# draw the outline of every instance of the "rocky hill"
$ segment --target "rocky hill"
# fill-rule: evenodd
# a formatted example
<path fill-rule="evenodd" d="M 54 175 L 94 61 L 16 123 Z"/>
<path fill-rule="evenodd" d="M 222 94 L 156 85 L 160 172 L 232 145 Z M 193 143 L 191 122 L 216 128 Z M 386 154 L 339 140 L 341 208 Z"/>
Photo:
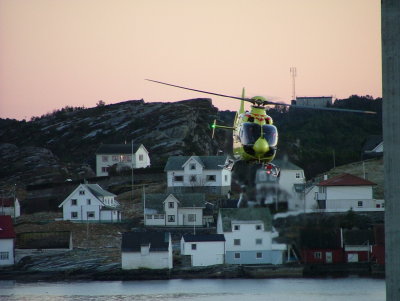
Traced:
<path fill-rule="evenodd" d="M 66 107 L 40 117 L 36 117 L 29 121 L 21 121 L 6 119 L 0 119 L 0 159 L 2 167 L 0 174 L 0 183 L 11 183 L 35 184 L 64 180 L 71 177 L 82 178 L 94 175 L 90 167 L 94 167 L 95 152 L 101 143 L 143 143 L 150 153 L 152 166 L 162 166 L 167 158 L 172 155 L 185 155 L 189 154 L 206 155 L 215 154 L 221 148 L 225 151 L 224 147 L 230 144 L 230 133 L 219 133 L 214 141 L 211 137 L 211 131 L 209 125 L 214 119 L 218 119 L 218 111 L 212 104 L 210 99 L 201 98 L 171 103 L 146 103 L 142 100 L 128 101 L 110 105 L 99 105 L 93 108 L 78 108 Z"/>

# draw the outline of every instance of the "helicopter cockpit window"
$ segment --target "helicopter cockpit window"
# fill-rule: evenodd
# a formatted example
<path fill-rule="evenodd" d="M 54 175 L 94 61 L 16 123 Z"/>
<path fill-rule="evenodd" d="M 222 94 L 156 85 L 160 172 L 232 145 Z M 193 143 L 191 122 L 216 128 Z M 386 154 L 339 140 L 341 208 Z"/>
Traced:
<path fill-rule="evenodd" d="M 271 146 L 275 146 L 277 145 L 278 135 L 277 129 L 275 126 L 271 125 L 263 125 L 263 133 L 264 137 L 267 141 L 270 147 Z"/>
<path fill-rule="evenodd" d="M 253 145 L 261 135 L 261 128 L 259 124 L 253 123 L 247 122 L 249 123 L 243 123 L 242 126 L 240 133 L 240 139 L 242 144 L 245 145 Z"/>

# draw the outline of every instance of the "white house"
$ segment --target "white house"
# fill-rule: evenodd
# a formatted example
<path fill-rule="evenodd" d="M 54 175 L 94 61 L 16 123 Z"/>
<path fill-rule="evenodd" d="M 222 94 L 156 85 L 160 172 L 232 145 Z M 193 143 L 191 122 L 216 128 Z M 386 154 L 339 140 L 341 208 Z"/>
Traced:
<path fill-rule="evenodd" d="M 127 232 L 122 235 L 121 254 L 121 259 L 122 269 L 137 269 L 141 268 L 156 269 L 171 269 L 173 265 L 172 246 L 170 233 L 166 232 Z"/>
<path fill-rule="evenodd" d="M 347 211 L 351 209 L 355 211 L 376 210 L 376 208 L 380 208 L 384 207 L 384 202 L 373 199 L 373 188 L 376 184 L 365 179 L 347 173 L 332 178 L 321 181 L 317 186 L 318 191 L 314 190 L 314 195 L 317 206 L 317 208 L 329 211 Z"/>
<path fill-rule="evenodd" d="M 265 172 L 267 171 L 262 168 L 256 171 L 256 197 L 258 202 L 262 204 L 287 203 L 288 210 L 298 210 L 304 208 L 304 198 L 305 178 L 303 169 L 287 160 L 281 160 L 277 159 L 272 162 L 280 168 L 280 173 L 279 178 Z"/>
<path fill-rule="evenodd" d="M 81 184 L 58 206 L 63 208 L 63 220 L 80 221 L 113 222 L 117 222 L 121 220 L 121 214 L 118 201 L 115 199 L 116 195 L 103 189 L 97 184 Z"/>
<path fill-rule="evenodd" d="M 16 235 L 14 230 L 11 216 L 5 215 L 0 217 L 0 266 L 12 265 L 14 264 L 15 248 L 15 239 Z"/>
<path fill-rule="evenodd" d="M 145 226 L 197 226 L 202 227 L 205 223 L 203 216 L 203 211 L 205 208 L 205 195 L 200 193 L 174 194 L 146 194 L 144 202 L 144 222 Z"/>
<path fill-rule="evenodd" d="M 273 243 L 273 239 L 279 235 L 273 230 L 272 223 L 272 217 L 268 208 L 264 207 L 262 208 L 235 208 L 231 209 L 225 208 L 219 210 L 217 225 L 217 234 L 224 234 L 226 242 L 225 245 L 226 250 L 225 255 L 225 263 L 232 264 L 279 264 L 283 263 L 284 253 L 287 249 L 286 245 Z"/>
<path fill-rule="evenodd" d="M 326 107 L 332 105 L 333 96 L 318 96 L 316 97 L 296 97 L 295 104 L 296 105 L 302 106 L 317 107 Z"/>
<path fill-rule="evenodd" d="M 20 204 L 17 198 L 9 197 L 11 198 L 0 198 L 0 215 L 9 215 L 14 218 L 15 217 L 19 217 L 20 215 L 21 210 L 20 208 Z"/>
<path fill-rule="evenodd" d="M 191 266 L 204 266 L 215 265 L 224 263 L 225 247 L 225 240 L 224 235 L 220 234 L 198 235 L 186 234 L 181 237 L 181 255 L 190 256 L 191 262 Z"/>
<path fill-rule="evenodd" d="M 103 144 L 96 150 L 96 176 L 108 176 L 108 170 L 112 165 L 117 165 L 117 168 L 145 168 L 150 166 L 150 159 L 149 154 L 143 144 Z"/>
<path fill-rule="evenodd" d="M 225 168 L 229 158 L 228 156 L 173 156 L 168 159 L 164 170 L 167 174 L 167 186 L 168 192 L 205 192 L 225 195 L 231 190 L 231 171 Z"/>

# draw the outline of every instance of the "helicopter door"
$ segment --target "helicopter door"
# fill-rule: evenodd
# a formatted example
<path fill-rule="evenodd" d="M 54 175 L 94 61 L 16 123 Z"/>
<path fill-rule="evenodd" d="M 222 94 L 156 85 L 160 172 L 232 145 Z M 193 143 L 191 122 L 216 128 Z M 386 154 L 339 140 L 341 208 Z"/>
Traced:
<path fill-rule="evenodd" d="M 264 137 L 267 141 L 269 145 L 273 147 L 277 145 L 278 139 L 278 134 L 277 129 L 275 126 L 271 125 L 263 125 L 263 133 Z"/>
<path fill-rule="evenodd" d="M 259 124 L 247 122 L 242 124 L 240 134 L 240 140 L 243 145 L 254 145 L 254 144 L 261 135 L 261 128 Z"/>

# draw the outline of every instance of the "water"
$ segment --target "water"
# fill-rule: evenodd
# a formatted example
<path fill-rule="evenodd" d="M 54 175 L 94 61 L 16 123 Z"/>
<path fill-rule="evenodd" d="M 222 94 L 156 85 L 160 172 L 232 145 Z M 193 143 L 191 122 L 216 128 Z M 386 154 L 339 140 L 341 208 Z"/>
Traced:
<path fill-rule="evenodd" d="M 13 281 L 0 281 L 0 300 L 45 301 L 108 301 L 125 300 L 144 301 L 159 300 L 167 301 L 171 300 L 190 301 L 268 301 L 272 300 L 293 301 L 331 301 L 335 300 L 358 301 L 385 301 L 385 281 L 381 279 L 356 278 L 320 279 L 302 279 L 206 279 L 184 280 L 136 281 L 106 281 L 102 282 L 96 281 L 86 282 L 43 282 L 17 283 Z"/>

